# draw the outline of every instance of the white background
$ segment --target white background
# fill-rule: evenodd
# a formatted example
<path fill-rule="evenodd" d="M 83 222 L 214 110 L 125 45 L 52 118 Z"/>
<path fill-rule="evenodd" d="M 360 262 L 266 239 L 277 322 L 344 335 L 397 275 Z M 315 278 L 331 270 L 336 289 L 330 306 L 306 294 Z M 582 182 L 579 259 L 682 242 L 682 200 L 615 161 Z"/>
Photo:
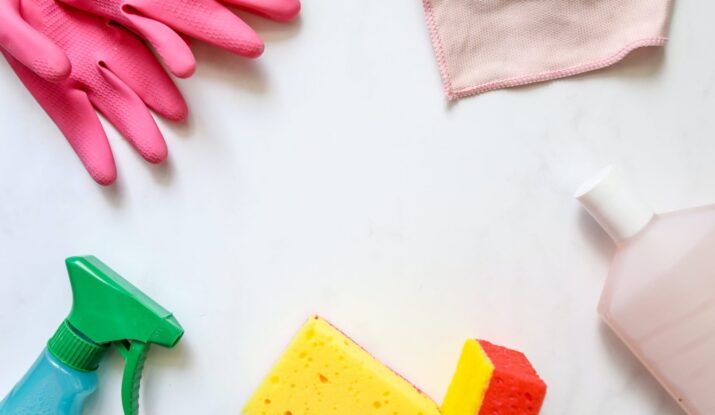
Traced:
<path fill-rule="evenodd" d="M 186 125 L 161 124 L 171 151 L 170 161 L 161 167 L 149 166 L 110 128 L 120 176 L 116 186 L 106 189 L 93 183 L 63 138 L 4 63 L 0 65 L 0 389 L 2 396 L 27 370 L 72 304 L 63 259 L 71 255 L 94 253 L 177 315 L 187 334 L 175 350 L 152 350 L 145 374 L 141 403 L 144 414 L 236 414 L 301 323 L 313 312 L 325 316 L 440 402 L 449 383 L 463 340 L 475 336 L 524 351 L 549 385 L 544 414 L 678 414 L 679 409 L 598 319 L 595 309 L 613 248 L 607 237 L 571 198 L 577 184 L 611 162 L 661 211 L 715 202 L 715 55 L 712 51 L 714 2 L 677 1 L 668 49 L 638 52 L 616 67 L 580 77 L 519 89 L 493 92 L 446 105 L 419 0 L 305 1 L 301 21 L 285 26 L 249 17 L 267 41 L 266 54 L 251 63 L 201 44 L 194 45 L 200 66 L 193 79 L 178 82 L 193 111 Z M 101 369 L 101 390 L 88 404 L 87 414 L 120 414 L 120 359 L 114 352 Z"/>

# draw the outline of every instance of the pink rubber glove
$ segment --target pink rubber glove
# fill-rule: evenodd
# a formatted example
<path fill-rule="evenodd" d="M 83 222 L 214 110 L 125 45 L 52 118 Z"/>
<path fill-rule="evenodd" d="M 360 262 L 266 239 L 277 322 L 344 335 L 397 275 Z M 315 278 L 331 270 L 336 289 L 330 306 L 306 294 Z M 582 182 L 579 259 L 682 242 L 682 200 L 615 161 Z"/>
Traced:
<path fill-rule="evenodd" d="M 147 106 L 170 120 L 181 120 L 187 116 L 187 107 L 179 91 L 149 50 L 135 36 L 118 26 L 109 24 L 103 19 L 75 10 L 51 0 L 20 0 L 19 11 L 29 25 L 59 47 L 69 59 L 72 69 L 68 79 L 57 82 L 48 81 L 23 64 L 9 48 L 4 48 L 3 53 L 21 80 L 62 131 L 94 180 L 103 185 L 112 184 L 116 178 L 116 167 L 108 141 L 95 110 L 103 114 L 141 154 L 148 162 L 157 163 L 167 159 L 167 146 Z M 20 44 L 19 49 L 33 47 Z M 29 51 L 39 55 L 38 51 Z"/>
<path fill-rule="evenodd" d="M 64 52 L 48 38 L 36 30 L 23 19 L 20 10 L 20 0 L 0 0 L 0 44 L 0 48 L 11 55 L 44 79 L 55 81 L 66 79 L 70 73 L 70 63 Z"/>
<path fill-rule="evenodd" d="M 262 54 L 264 45 L 257 33 L 247 24 L 217 0 L 61 0 L 70 5 L 115 21 L 134 31 L 151 44 L 172 73 L 179 77 L 188 77 L 195 71 L 195 59 L 186 42 L 177 32 L 206 42 L 242 56 L 254 58 Z M 294 19 L 300 11 L 300 0 L 223 0 L 226 2 L 259 15 L 278 21 L 288 21 Z"/>

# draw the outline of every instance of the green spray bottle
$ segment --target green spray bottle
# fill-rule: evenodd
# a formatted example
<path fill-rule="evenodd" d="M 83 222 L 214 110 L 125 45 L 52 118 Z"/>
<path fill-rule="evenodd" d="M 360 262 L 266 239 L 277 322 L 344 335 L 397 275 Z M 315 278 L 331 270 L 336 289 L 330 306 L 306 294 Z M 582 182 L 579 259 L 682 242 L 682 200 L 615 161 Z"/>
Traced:
<path fill-rule="evenodd" d="M 142 371 L 151 343 L 170 348 L 176 345 L 185 332 L 173 315 L 144 294 L 95 257 L 69 257 L 66 262 L 73 295 L 73 305 L 70 313 L 49 341 L 45 350 L 25 376 L 0 404 L 0 415 L 81 415 L 86 398 L 96 390 L 97 384 L 96 370 L 106 351 L 113 345 L 118 348 L 125 361 L 121 392 L 124 415 L 137 415 L 139 390 Z"/>

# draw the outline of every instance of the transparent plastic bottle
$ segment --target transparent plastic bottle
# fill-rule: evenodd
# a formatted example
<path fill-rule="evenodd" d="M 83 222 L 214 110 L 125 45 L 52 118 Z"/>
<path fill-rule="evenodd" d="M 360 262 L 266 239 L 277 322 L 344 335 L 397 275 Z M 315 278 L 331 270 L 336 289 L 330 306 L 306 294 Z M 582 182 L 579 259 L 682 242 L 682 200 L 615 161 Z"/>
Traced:
<path fill-rule="evenodd" d="M 32 367 L 0 405 L 0 415 L 81 415 L 85 399 L 97 389 L 97 372 L 82 372 L 68 367 L 56 359 L 45 349 Z"/>
<path fill-rule="evenodd" d="M 618 246 L 597 308 L 604 320 L 688 413 L 694 415 L 715 415 L 715 205 L 678 211 L 664 214 L 654 214 L 621 180 L 610 167 L 581 188 L 576 196 L 584 206 L 609 234 Z"/>

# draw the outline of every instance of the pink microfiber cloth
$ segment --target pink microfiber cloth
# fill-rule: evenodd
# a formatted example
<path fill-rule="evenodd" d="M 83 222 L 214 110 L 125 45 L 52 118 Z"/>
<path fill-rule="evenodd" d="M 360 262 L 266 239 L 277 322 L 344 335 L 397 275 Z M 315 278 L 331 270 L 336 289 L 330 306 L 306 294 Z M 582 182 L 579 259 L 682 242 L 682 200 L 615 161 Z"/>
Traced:
<path fill-rule="evenodd" d="M 636 48 L 651 46 L 663 46 L 667 40 L 665 36 L 672 0 L 423 0 L 430 33 L 437 57 L 446 95 L 452 100 L 492 90 L 552 80 L 602 68 L 614 64 Z"/>

